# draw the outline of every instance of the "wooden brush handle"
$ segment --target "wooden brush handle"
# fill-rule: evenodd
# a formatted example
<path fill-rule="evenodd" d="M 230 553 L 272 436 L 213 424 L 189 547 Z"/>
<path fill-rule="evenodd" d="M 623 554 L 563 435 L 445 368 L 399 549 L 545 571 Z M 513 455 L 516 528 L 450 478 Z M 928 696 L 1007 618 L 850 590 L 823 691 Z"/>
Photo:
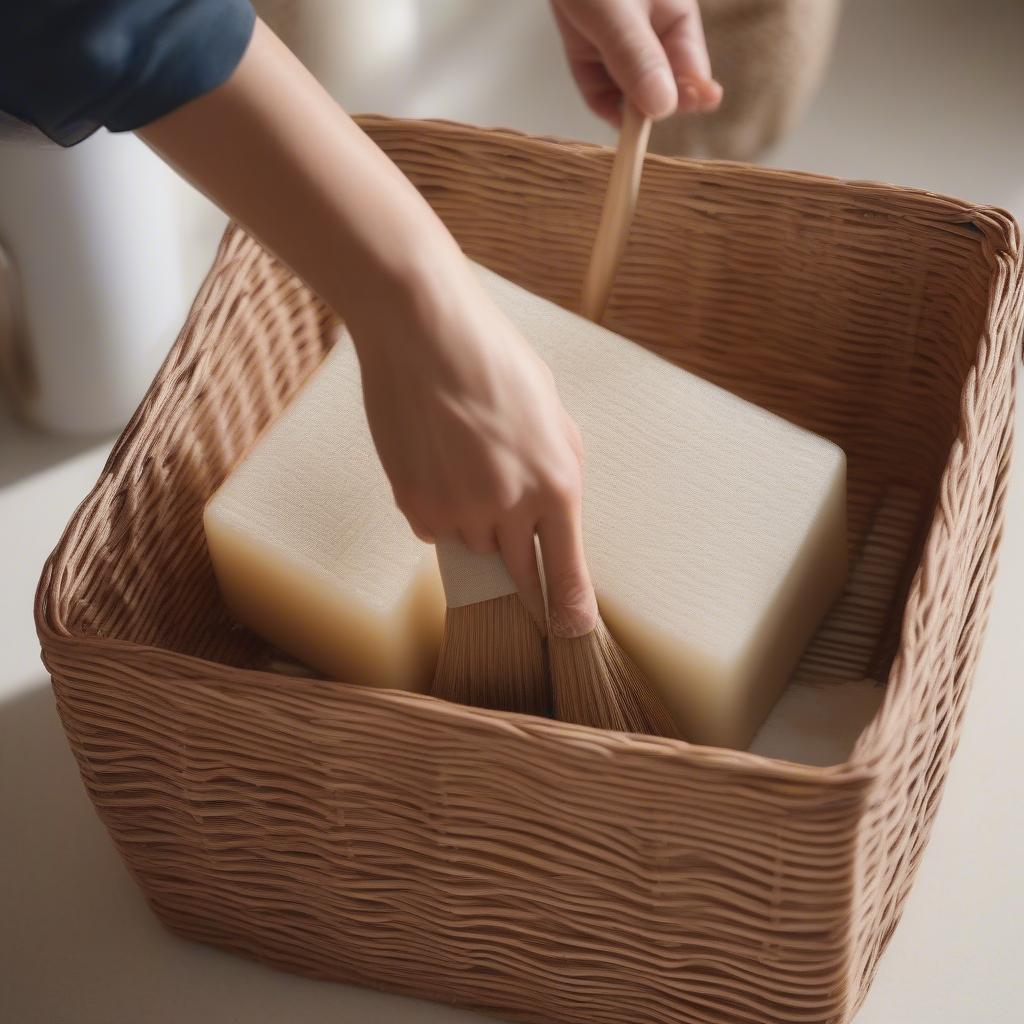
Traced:
<path fill-rule="evenodd" d="M 435 546 L 447 605 L 452 608 L 475 604 L 517 592 L 517 588 L 510 576 L 501 555 L 497 553 L 478 554 L 470 550 L 457 537 L 443 537 L 437 539 Z"/>
<path fill-rule="evenodd" d="M 601 322 L 616 272 L 624 250 L 638 195 L 644 160 L 652 122 L 627 102 L 624 107 L 622 128 L 606 194 L 600 222 L 593 246 L 581 302 L 581 314 L 594 322 Z"/>
<path fill-rule="evenodd" d="M 598 323 L 603 314 L 614 277 L 624 249 L 638 194 L 643 163 L 652 122 L 627 103 L 624 109 L 623 124 L 584 287 L 581 308 L 583 315 Z M 436 549 L 448 607 L 459 607 L 501 597 L 517 591 L 500 554 L 479 555 L 466 548 L 457 538 L 438 538 Z"/>

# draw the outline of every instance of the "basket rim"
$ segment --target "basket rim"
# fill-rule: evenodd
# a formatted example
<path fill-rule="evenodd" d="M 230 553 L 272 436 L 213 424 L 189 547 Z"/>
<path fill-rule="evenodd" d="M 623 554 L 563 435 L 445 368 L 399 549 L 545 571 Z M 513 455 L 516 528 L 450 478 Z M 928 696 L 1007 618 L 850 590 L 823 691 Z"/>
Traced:
<path fill-rule="evenodd" d="M 912 201 L 945 204 L 951 213 L 956 211 L 974 215 L 967 220 L 990 240 L 996 254 L 1001 252 L 1024 260 L 1024 236 L 1016 218 L 1004 208 L 914 186 L 873 179 L 846 178 L 813 171 L 765 166 L 741 161 L 695 158 L 647 152 L 643 165 L 684 167 L 695 170 L 706 168 L 726 177 L 742 177 L 749 181 L 759 179 L 774 185 L 788 181 L 829 189 L 842 188 L 861 195 L 898 195 Z M 515 128 L 498 125 L 480 125 L 444 118 L 405 118 L 369 112 L 351 115 L 362 130 L 402 130 L 434 132 L 454 138 L 467 135 L 502 139 L 524 146 L 556 151 L 570 151 L 611 161 L 615 152 L 615 146 L 547 134 L 534 134 Z"/>
<path fill-rule="evenodd" d="M 212 265 L 196 297 L 177 341 L 171 348 L 137 410 L 114 445 L 98 479 L 76 509 L 44 565 L 35 596 L 35 621 L 45 664 L 50 670 L 53 656 L 70 649 L 101 650 L 131 659 L 145 656 L 152 669 L 154 658 L 168 672 L 208 681 L 210 687 L 246 689 L 272 682 L 274 689 L 308 685 L 311 680 L 225 665 L 190 655 L 121 638 L 103 637 L 71 629 L 55 608 L 56 569 L 79 538 L 85 519 L 109 488 L 116 486 L 135 458 L 140 428 L 163 396 L 169 372 L 181 354 L 182 343 L 196 317 L 242 254 L 264 250 L 239 226 L 231 222 L 224 233 Z M 398 708 L 411 702 L 437 715 L 490 728 L 514 727 L 538 737 L 555 736 L 566 742 L 596 746 L 611 756 L 621 751 L 644 752 L 679 762 L 801 783 L 841 786 L 868 785 L 880 776 L 892 745 L 891 710 L 897 699 L 895 661 L 881 706 L 848 758 L 840 764 L 820 766 L 782 760 L 743 750 L 698 745 L 679 740 L 617 733 L 538 717 L 457 705 L 426 695 L 397 690 L 375 690 L 338 684 L 341 702 L 380 701 Z M 1021 232 L 1015 220 L 1003 210 L 908 187 L 876 182 L 856 182 L 814 173 L 757 167 L 737 162 L 695 160 L 650 154 L 646 159 L 661 164 L 709 170 L 712 174 L 761 180 L 770 188 L 794 178 L 817 190 L 849 189 L 852 195 L 886 193 L 933 205 L 938 200 L 960 218 L 952 223 L 969 224 L 984 237 L 992 279 L 983 330 L 971 361 L 972 376 L 985 355 L 996 308 L 1019 312 L 1024 298 L 1021 270 Z M 500 128 L 483 128 L 446 120 L 421 120 L 362 115 L 355 118 L 362 128 L 437 133 L 454 138 L 483 135 L 528 147 L 577 151 L 610 161 L 611 147 Z M 960 404 L 960 421 L 955 445 L 968 445 L 973 435 L 972 418 L 966 414 L 971 388 L 965 385 Z M 922 590 L 924 560 L 922 556 L 905 608 Z M 931 538 L 942 513 L 938 506 L 927 535 Z M 952 451 L 941 476 L 944 482 L 949 471 Z"/>
<path fill-rule="evenodd" d="M 193 684 L 243 703 L 255 694 L 277 700 L 283 705 L 300 690 L 304 700 L 313 699 L 322 709 L 373 704 L 399 712 L 404 707 L 440 720 L 449 719 L 452 725 L 468 724 L 497 733 L 512 730 L 540 740 L 586 746 L 609 758 L 621 753 L 673 761 L 681 768 L 689 765 L 799 784 L 830 785 L 837 789 L 866 788 L 876 780 L 879 774 L 873 766 L 850 762 L 821 766 L 774 758 L 744 750 L 702 745 L 668 737 L 618 732 L 545 717 L 457 704 L 425 693 L 395 689 L 358 686 L 341 681 L 291 675 L 234 666 L 135 641 L 54 629 L 46 622 L 38 628 L 43 644 L 42 661 L 49 671 L 65 650 L 79 655 L 85 650 L 120 656 L 127 664 L 139 659 L 151 676 L 158 671 L 162 678 L 186 678 Z M 127 675 L 118 685 L 141 686 L 144 682 Z M 47 582 L 52 568 L 48 560 L 40 586 Z M 39 601 L 45 603 L 46 595 L 41 590 Z"/>

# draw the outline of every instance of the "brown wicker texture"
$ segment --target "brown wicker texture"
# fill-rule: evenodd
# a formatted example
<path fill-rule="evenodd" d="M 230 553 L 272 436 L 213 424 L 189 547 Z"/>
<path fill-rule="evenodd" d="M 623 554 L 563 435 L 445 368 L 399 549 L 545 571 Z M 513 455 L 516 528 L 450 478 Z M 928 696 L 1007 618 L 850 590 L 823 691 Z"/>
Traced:
<path fill-rule="evenodd" d="M 324 355 L 334 326 L 312 295 L 241 231 L 230 230 L 173 352 L 45 568 L 38 596 L 38 629 L 64 725 L 92 800 L 156 913 L 173 931 L 298 972 L 488 1009 L 505 1018 L 590 1024 L 848 1022 L 860 1002 L 904 904 L 943 786 L 986 622 L 1010 455 L 1015 349 L 1022 317 L 1019 229 L 1005 213 L 928 193 L 747 167 L 649 157 L 633 235 L 608 309 L 608 325 L 693 370 L 836 441 L 849 453 L 850 586 L 799 669 L 836 684 L 870 675 L 888 684 L 883 705 L 846 764 L 823 768 L 449 704 L 429 697 L 270 673 L 281 656 L 230 622 L 218 598 L 199 523 L 203 502 Z M 470 255 L 542 295 L 575 307 L 612 157 L 608 150 L 456 125 L 366 119 L 364 125 L 434 205 Z"/>

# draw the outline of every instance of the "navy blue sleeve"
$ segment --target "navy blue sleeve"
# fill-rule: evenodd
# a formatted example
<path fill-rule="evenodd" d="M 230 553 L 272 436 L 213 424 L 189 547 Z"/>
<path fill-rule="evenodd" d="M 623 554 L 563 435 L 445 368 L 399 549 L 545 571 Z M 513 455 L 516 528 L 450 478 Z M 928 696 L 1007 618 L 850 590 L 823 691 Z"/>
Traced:
<path fill-rule="evenodd" d="M 74 145 L 102 126 L 114 131 L 131 130 L 145 125 L 223 83 L 239 63 L 251 38 L 256 16 L 249 0 L 6 0 L 0 4 L 0 111 L 33 125 L 62 146 Z"/>

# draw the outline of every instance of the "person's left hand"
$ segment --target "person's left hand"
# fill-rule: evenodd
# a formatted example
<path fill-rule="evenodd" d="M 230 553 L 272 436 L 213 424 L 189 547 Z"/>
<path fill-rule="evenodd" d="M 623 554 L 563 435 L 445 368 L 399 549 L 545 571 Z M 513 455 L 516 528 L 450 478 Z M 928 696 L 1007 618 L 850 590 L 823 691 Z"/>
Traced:
<path fill-rule="evenodd" d="M 590 109 L 613 124 L 620 124 L 623 96 L 643 113 L 657 120 L 677 112 L 704 112 L 716 109 L 722 98 L 722 89 L 712 76 L 697 0 L 552 0 L 552 8 L 563 40 L 571 71 Z"/>

